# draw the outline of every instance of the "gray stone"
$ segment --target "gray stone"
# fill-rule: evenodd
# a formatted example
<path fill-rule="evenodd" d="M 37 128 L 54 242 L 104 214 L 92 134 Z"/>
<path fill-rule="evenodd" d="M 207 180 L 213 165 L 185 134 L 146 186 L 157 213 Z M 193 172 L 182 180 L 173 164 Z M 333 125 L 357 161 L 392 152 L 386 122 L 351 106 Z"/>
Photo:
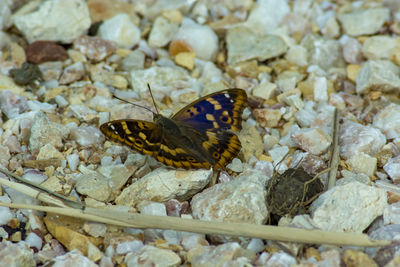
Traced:
<path fill-rule="evenodd" d="M 233 64 L 244 61 L 248 60 L 255 59 L 262 61 L 279 56 L 283 54 L 287 51 L 287 46 L 280 36 L 274 35 L 261 35 L 256 33 L 251 29 L 247 27 L 240 26 L 228 30 L 226 38 L 228 53 L 228 64 Z"/>
<path fill-rule="evenodd" d="M 39 40 L 43 40 L 56 41 L 64 43 L 70 43 L 85 32 L 89 28 L 91 23 L 88 9 L 85 0 L 54 0 L 52 1 L 46 1 L 42 2 L 38 1 L 31 1 L 15 13 L 12 18 L 15 25 L 23 34 L 30 43 Z"/>
<path fill-rule="evenodd" d="M 384 24 L 384 23 L 389 21 L 390 17 L 390 12 L 388 8 L 377 8 L 373 9 L 359 10 L 351 13 L 341 14 L 338 15 L 338 18 L 341 23 L 344 30 L 348 35 L 355 36 L 373 34 L 379 31 Z"/>

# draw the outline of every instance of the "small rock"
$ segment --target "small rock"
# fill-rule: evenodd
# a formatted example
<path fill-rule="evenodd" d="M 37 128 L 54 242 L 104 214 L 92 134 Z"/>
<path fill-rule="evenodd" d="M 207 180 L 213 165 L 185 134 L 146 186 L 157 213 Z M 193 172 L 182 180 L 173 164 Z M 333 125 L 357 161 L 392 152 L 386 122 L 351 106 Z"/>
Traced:
<path fill-rule="evenodd" d="M 164 249 L 157 248 L 149 245 L 146 245 L 134 253 L 128 253 L 125 257 L 124 261 L 127 267 L 139 266 L 140 265 L 153 266 L 164 266 L 168 267 L 177 266 L 181 263 L 181 258 L 177 254 L 172 251 Z"/>
<path fill-rule="evenodd" d="M 343 254 L 343 261 L 346 266 L 367 266 L 376 267 L 378 266 L 368 255 L 361 251 L 354 250 L 348 249 Z"/>
<path fill-rule="evenodd" d="M 28 234 L 25 240 L 26 243 L 32 248 L 36 248 L 37 250 L 41 250 L 43 243 L 42 238 L 37 235 L 36 233 L 32 232 Z"/>
<path fill-rule="evenodd" d="M 248 223 L 261 224 L 265 223 L 268 214 L 265 199 L 266 193 L 265 184 L 267 177 L 261 173 L 256 172 L 244 173 L 240 175 L 234 180 L 228 182 L 217 184 L 212 187 L 206 189 L 192 198 L 191 204 L 193 215 L 196 219 L 211 221 L 230 222 L 244 222 Z"/>
<path fill-rule="evenodd" d="M 361 233 L 366 228 L 370 225 L 375 218 L 383 214 L 384 210 L 387 205 L 387 198 L 386 193 L 384 190 L 373 187 L 357 182 L 353 182 L 343 185 L 334 187 L 321 195 L 312 203 L 312 217 L 315 224 L 317 226 L 323 230 L 334 231 L 348 231 Z M 342 219 L 346 217 L 346 221 Z"/>
<path fill-rule="evenodd" d="M 123 242 L 118 244 L 117 243 L 116 252 L 117 254 L 122 255 L 132 252 L 135 253 L 139 251 L 144 245 L 142 241 L 138 240 L 134 240 L 132 241 Z"/>
<path fill-rule="evenodd" d="M 383 214 L 384 225 L 396 224 L 400 224 L 400 202 L 396 202 L 396 203 L 391 204 L 386 207 Z"/>
<path fill-rule="evenodd" d="M 273 253 L 270 257 L 264 259 L 263 261 L 259 258 L 257 262 L 258 262 L 259 265 L 256 266 L 291 266 L 296 264 L 296 259 L 292 256 L 287 253 L 283 252 L 275 252 L 277 253 Z"/>
<path fill-rule="evenodd" d="M 277 29 L 280 25 L 284 16 L 290 12 L 290 8 L 289 4 L 285 1 L 273 0 L 264 0 L 260 1 L 257 1 L 257 5 L 253 7 L 245 24 L 250 28 L 254 29 L 258 32 L 262 33 L 271 32 Z"/>
<path fill-rule="evenodd" d="M 287 49 L 287 46 L 284 42 L 279 36 L 273 35 L 261 35 L 257 34 L 251 29 L 243 26 L 239 26 L 228 30 L 226 38 L 228 54 L 228 58 L 227 60 L 228 64 L 233 64 L 244 61 L 248 60 L 255 59 L 262 61 L 279 56 L 285 53 Z"/>
<path fill-rule="evenodd" d="M 398 38 L 387 36 L 381 35 L 373 36 L 366 39 L 363 44 L 362 51 L 364 55 L 367 59 L 373 60 L 377 60 L 382 59 L 390 60 L 392 56 L 400 46 L 400 39 Z"/>
<path fill-rule="evenodd" d="M 186 68 L 190 70 L 193 70 L 194 66 L 195 54 L 194 52 L 182 52 L 178 54 L 174 57 L 176 64 Z"/>
<path fill-rule="evenodd" d="M 99 116 L 97 112 L 91 109 L 87 106 L 82 104 L 73 104 L 69 106 L 69 111 L 71 112 L 73 116 L 77 118 L 78 120 L 86 122 L 91 122 L 96 119 L 98 119 L 98 115 Z"/>
<path fill-rule="evenodd" d="M 39 111 L 35 116 L 31 129 L 31 134 L 29 140 L 29 147 L 30 151 L 34 151 L 38 150 L 42 147 L 47 144 L 51 144 L 56 148 L 61 148 L 63 145 L 62 138 L 68 134 L 68 132 L 65 127 L 61 127 L 58 124 L 51 122 L 45 114 Z"/>
<path fill-rule="evenodd" d="M 186 200 L 205 187 L 211 178 L 212 170 L 202 170 L 192 171 L 158 168 L 143 177 L 139 180 L 123 190 L 121 194 L 115 200 L 118 205 L 124 205 L 133 206 L 144 200 L 164 202 L 174 198 L 180 200 Z"/>
<path fill-rule="evenodd" d="M 111 188 L 107 178 L 101 174 L 93 171 L 88 173 L 78 175 L 76 179 L 76 190 L 81 194 L 86 195 L 96 200 L 104 202 L 109 200 L 111 195 Z"/>
<path fill-rule="evenodd" d="M 396 156 L 398 157 L 390 158 L 388 161 L 383 167 L 383 168 L 393 181 L 394 183 L 398 183 L 400 180 L 400 156 Z"/>
<path fill-rule="evenodd" d="M 307 49 L 302 46 L 298 45 L 295 45 L 290 47 L 285 56 L 286 59 L 291 62 L 299 66 L 307 66 L 308 64 L 308 54 Z"/>
<path fill-rule="evenodd" d="M 97 267 L 98 265 L 96 264 L 88 258 L 84 256 L 77 250 L 73 250 L 65 254 L 55 257 L 53 260 L 55 266 L 78 266 L 93 267 Z"/>
<path fill-rule="evenodd" d="M 295 133 L 291 134 L 291 138 L 293 142 L 294 142 L 300 147 L 304 150 L 314 155 L 320 155 L 328 149 L 332 142 L 331 138 L 325 131 L 320 128 L 311 128 L 307 129 L 303 129 Z"/>
<path fill-rule="evenodd" d="M 386 60 L 368 60 L 363 66 L 358 73 L 356 79 L 356 87 L 357 93 L 364 93 L 370 90 L 378 90 L 384 92 L 396 91 L 396 92 L 400 91 L 400 68 L 391 62 Z"/>
<path fill-rule="evenodd" d="M 344 35 L 339 40 L 342 45 L 344 58 L 347 63 L 355 64 L 359 64 L 363 61 L 362 47 L 358 40 L 354 38 L 352 38 L 346 35 Z"/>
<path fill-rule="evenodd" d="M 396 103 L 392 103 L 388 105 L 387 105 L 376 114 L 373 119 L 373 126 L 374 126 L 380 129 L 386 137 L 388 139 L 400 138 L 400 105 L 394 104 Z"/>
<path fill-rule="evenodd" d="M 230 242 L 217 246 L 198 246 L 188 251 L 188 260 L 192 266 L 223 266 L 227 261 L 231 260 L 235 260 L 242 257 L 252 260 L 256 257 L 255 253 L 249 250 L 243 249 L 238 243 L 234 242 Z M 239 264 L 238 266 L 247 266 Z M 235 266 L 237 265 L 228 265 L 231 266 Z"/>
<path fill-rule="evenodd" d="M 77 62 L 73 64 L 64 69 L 63 73 L 60 78 L 59 81 L 59 83 L 63 85 L 65 84 L 69 84 L 80 80 L 84 77 L 85 73 L 85 70 L 83 65 L 82 62 Z"/>
<path fill-rule="evenodd" d="M 29 248 L 27 244 L 23 242 L 13 243 L 9 241 L 3 241 L 0 245 L 0 252 L 1 264 L 5 266 L 23 266 L 32 267 L 36 265 L 33 255 L 33 251 Z"/>
<path fill-rule="evenodd" d="M 369 176 L 369 177 L 373 177 L 375 174 L 376 169 L 377 171 L 377 158 L 371 156 L 367 154 L 361 152 L 360 154 L 354 154 L 345 162 L 348 163 L 351 168 L 351 170 L 355 172 L 356 173 L 363 173 Z"/>
<path fill-rule="evenodd" d="M 18 115 L 27 111 L 27 99 L 24 97 L 14 93 L 8 90 L 1 90 L 0 93 L 0 108 L 3 113 L 10 119 L 12 119 L 18 116 Z M 8 88 L 7 84 L 3 84 L 4 86 Z"/>
<path fill-rule="evenodd" d="M 40 148 L 40 149 L 36 159 L 39 160 L 43 160 L 52 159 L 54 158 L 63 160 L 65 159 L 63 154 L 56 149 L 52 144 L 49 143 Z"/>
<path fill-rule="evenodd" d="M 340 128 L 339 140 L 341 157 L 342 156 L 347 159 L 354 155 L 362 153 L 362 152 L 371 156 L 375 156 L 381 149 L 386 143 L 386 139 L 384 135 L 376 128 L 369 126 L 371 125 L 364 126 L 360 124 L 353 122 L 349 121 L 345 121 Z"/>
<path fill-rule="evenodd" d="M 390 12 L 388 8 L 372 8 L 364 10 L 358 10 L 351 13 L 342 14 L 338 14 L 338 18 L 341 23 L 345 33 L 352 36 L 367 35 L 373 34 L 379 31 L 384 24 L 384 23 L 389 21 L 390 17 Z"/>
<path fill-rule="evenodd" d="M 11 69 L 10 71 L 10 75 L 17 84 L 22 85 L 31 85 L 38 81 L 40 81 L 44 78 L 38 66 L 27 62 L 24 62 L 21 67 L 22 68 L 16 69 Z"/>
<path fill-rule="evenodd" d="M 75 49 L 79 51 L 83 54 L 90 60 L 96 62 L 103 60 L 107 57 L 112 54 L 116 51 L 116 45 L 113 41 L 105 40 L 99 37 L 81 36 L 74 41 L 73 45 Z"/>
<path fill-rule="evenodd" d="M 117 194 L 122 187 L 133 174 L 137 169 L 139 166 L 128 167 L 122 164 L 115 164 L 117 165 L 100 166 L 97 170 L 98 172 L 102 174 L 110 180 L 111 185 L 113 193 Z"/>
<path fill-rule="evenodd" d="M 80 160 L 79 161 L 79 156 L 76 154 L 71 154 L 67 156 L 66 155 L 66 159 L 68 163 L 69 169 L 72 171 L 76 171 L 78 165 Z"/>
<path fill-rule="evenodd" d="M 145 54 L 139 50 L 138 49 L 133 51 L 125 57 L 122 61 L 122 68 L 123 70 L 128 72 L 132 71 L 136 69 L 142 69 L 144 68 Z"/>
<path fill-rule="evenodd" d="M 107 232 L 107 225 L 106 225 L 102 223 L 95 222 L 91 222 L 87 221 L 83 226 L 83 230 L 90 235 L 94 237 L 104 237 Z"/>
<path fill-rule="evenodd" d="M 193 50 L 198 58 L 209 61 L 213 61 L 215 59 L 218 49 L 218 37 L 209 26 L 205 25 L 201 25 L 196 23 L 190 19 L 184 18 L 182 22 L 181 26 L 176 34 L 173 39 L 183 41 L 189 45 Z M 186 52 L 191 52 L 190 50 Z"/>
<path fill-rule="evenodd" d="M 277 88 L 277 84 L 273 83 L 267 81 L 262 83 L 261 83 L 255 87 L 254 87 L 252 92 L 253 96 L 262 98 L 263 99 L 268 100 L 266 99 L 271 99 L 274 95 Z"/>
<path fill-rule="evenodd" d="M 167 45 L 173 38 L 178 31 L 179 26 L 177 22 L 174 22 L 169 20 L 163 16 L 158 16 L 155 20 L 149 36 L 148 41 L 149 45 L 155 47 L 163 47 Z"/>
<path fill-rule="evenodd" d="M 62 46 L 50 41 L 35 41 L 29 45 L 26 49 L 26 53 L 28 62 L 30 62 L 34 64 L 38 64 L 49 61 L 62 61 L 66 60 L 68 56 L 66 50 Z"/>
<path fill-rule="evenodd" d="M 11 219 L 15 216 L 13 212 L 11 211 L 9 207 L 2 207 L 4 206 L 0 207 L 0 225 L 7 225 Z M 11 203 L 11 202 L 10 198 L 6 195 L 2 195 L 1 197 L 0 195 L 0 201 L 3 203 Z M 1 251 L 0 249 L 0 253 L 1 255 Z"/>
<path fill-rule="evenodd" d="M 254 109 L 253 112 L 254 115 L 262 127 L 267 127 L 272 128 L 277 126 L 282 116 L 281 110 L 277 109 L 272 109 L 263 108 L 259 109 Z"/>
<path fill-rule="evenodd" d="M 29 3 L 13 15 L 13 21 L 16 26 L 30 43 L 39 40 L 58 41 L 64 43 L 70 43 L 85 32 L 90 26 L 90 21 L 89 12 L 85 1 L 81 0 L 55 0 L 43 2 L 40 6 L 33 6 L 39 3 Z M 45 17 L 45 24 L 43 20 Z"/>
<path fill-rule="evenodd" d="M 105 140 L 104 136 L 102 134 L 98 128 L 93 126 L 79 126 L 78 128 L 72 129 L 70 134 L 71 138 L 77 142 L 80 146 L 86 146 L 103 143 Z"/>
<path fill-rule="evenodd" d="M 106 40 L 114 41 L 119 47 L 129 49 L 140 42 L 140 30 L 131 20 L 128 14 L 121 13 L 115 16 L 114 17 L 103 22 L 99 28 L 98 35 L 102 38 Z"/>
<path fill-rule="evenodd" d="M 243 161 L 246 162 L 253 156 L 258 157 L 262 154 L 263 150 L 263 147 L 262 138 L 256 127 L 249 125 L 248 123 L 244 123 L 243 128 L 239 135 L 239 138 L 242 145 L 242 150 L 241 150 L 239 155 L 243 155 Z"/>

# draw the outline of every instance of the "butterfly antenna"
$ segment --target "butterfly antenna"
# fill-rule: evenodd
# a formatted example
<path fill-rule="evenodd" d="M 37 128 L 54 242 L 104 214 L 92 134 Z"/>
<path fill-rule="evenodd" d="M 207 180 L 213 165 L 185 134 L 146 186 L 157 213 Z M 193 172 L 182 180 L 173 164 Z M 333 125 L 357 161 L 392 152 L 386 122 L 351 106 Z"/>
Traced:
<path fill-rule="evenodd" d="M 123 102 L 139 107 L 147 110 L 154 114 L 155 114 L 152 110 L 144 106 L 133 103 L 124 99 L 118 97 L 113 94 L 112 93 L 112 97 L 117 99 Z M 158 115 L 158 110 L 157 113 Z"/>
<path fill-rule="evenodd" d="M 151 88 L 148 82 L 147 84 L 151 97 L 154 104 L 154 106 L 156 110 L 157 114 L 159 114 L 159 112 L 155 101 L 152 93 Z"/>

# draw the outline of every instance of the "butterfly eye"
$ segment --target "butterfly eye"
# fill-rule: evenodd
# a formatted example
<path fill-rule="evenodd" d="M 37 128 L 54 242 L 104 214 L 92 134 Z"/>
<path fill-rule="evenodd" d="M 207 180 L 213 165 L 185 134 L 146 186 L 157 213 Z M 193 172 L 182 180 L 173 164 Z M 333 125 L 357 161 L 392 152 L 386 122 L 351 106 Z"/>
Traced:
<path fill-rule="evenodd" d="M 220 158 L 220 153 L 219 153 L 215 151 L 212 153 L 213 158 L 218 159 Z"/>

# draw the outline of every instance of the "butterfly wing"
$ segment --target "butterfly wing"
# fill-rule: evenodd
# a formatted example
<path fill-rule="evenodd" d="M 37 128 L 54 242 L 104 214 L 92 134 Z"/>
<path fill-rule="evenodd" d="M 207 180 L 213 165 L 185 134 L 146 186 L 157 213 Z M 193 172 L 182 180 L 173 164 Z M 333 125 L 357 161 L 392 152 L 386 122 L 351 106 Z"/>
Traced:
<path fill-rule="evenodd" d="M 241 144 L 237 135 L 227 130 L 241 131 L 241 120 L 242 113 L 247 103 L 247 96 L 245 91 L 241 89 L 228 89 L 205 96 L 183 108 L 171 118 L 184 127 L 190 127 L 203 134 L 204 137 L 201 141 L 201 145 L 210 155 L 215 169 L 225 169 L 226 165 L 232 161 L 238 154 L 241 148 Z"/>
<path fill-rule="evenodd" d="M 155 157 L 158 153 L 160 149 L 162 136 L 161 130 L 157 124 L 151 122 L 138 120 L 125 119 L 123 120 L 118 120 L 110 121 L 101 125 L 100 129 L 104 135 L 110 138 L 111 140 L 127 145 L 132 148 L 145 155 L 149 155 Z"/>
<path fill-rule="evenodd" d="M 161 128 L 155 123 L 146 121 L 125 119 L 127 120 L 116 120 L 105 123 L 100 126 L 102 133 L 114 141 L 127 145 L 142 154 L 151 156 L 168 166 L 187 169 L 197 169 L 202 168 L 209 169 L 211 166 L 210 162 L 195 153 L 192 155 L 186 150 L 178 145 L 180 143 L 173 140 L 169 140 L 167 136 L 164 136 Z"/>
<path fill-rule="evenodd" d="M 194 102 L 186 106 L 174 115 L 171 119 L 192 127 L 201 132 L 209 131 L 214 132 L 229 130 L 241 131 L 242 113 L 247 103 L 247 96 L 244 90 L 234 88 L 236 89 L 229 89 L 221 91 L 205 96 Z"/>

